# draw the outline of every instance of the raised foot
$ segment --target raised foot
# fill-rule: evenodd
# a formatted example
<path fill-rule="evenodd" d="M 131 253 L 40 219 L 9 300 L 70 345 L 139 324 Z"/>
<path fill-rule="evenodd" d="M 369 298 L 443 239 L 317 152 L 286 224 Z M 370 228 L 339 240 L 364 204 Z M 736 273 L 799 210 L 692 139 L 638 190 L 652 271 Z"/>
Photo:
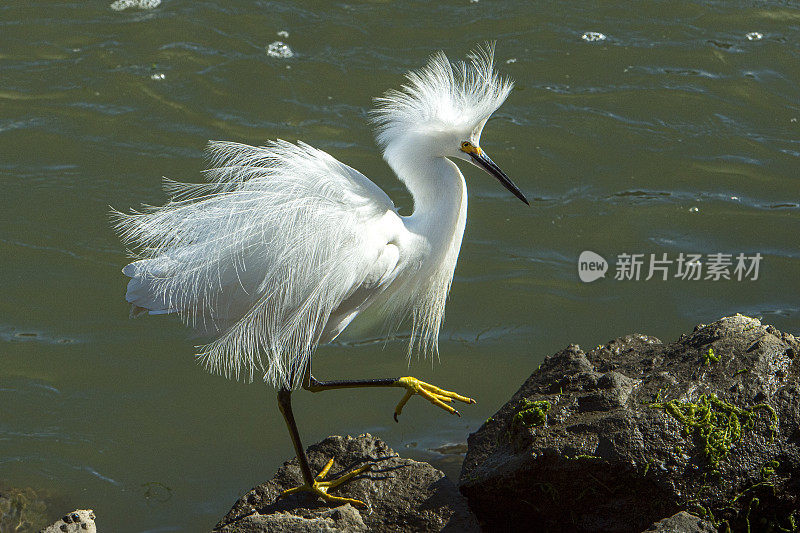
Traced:
<path fill-rule="evenodd" d="M 455 400 L 470 404 L 477 403 L 474 399 L 463 396 L 453 392 L 447 391 L 412 377 L 401 377 L 395 382 L 395 386 L 407 388 L 407 392 L 395 408 L 394 417 L 396 423 L 403 408 L 407 402 L 414 394 L 418 394 L 429 401 L 433 404 L 447 411 L 460 417 L 460 413 L 448 404 Z"/>
<path fill-rule="evenodd" d="M 279 498 L 300 492 L 311 492 L 329 503 L 337 504 L 343 504 L 348 503 L 358 506 L 366 507 L 365 503 L 357 499 L 348 498 L 335 496 L 328 494 L 328 491 L 335 488 L 356 476 L 370 469 L 373 465 L 371 462 L 336 479 L 329 481 L 323 481 L 327 475 L 334 462 L 333 457 L 316 477 L 312 485 L 304 484 L 300 486 L 283 491 L 278 497 Z"/>

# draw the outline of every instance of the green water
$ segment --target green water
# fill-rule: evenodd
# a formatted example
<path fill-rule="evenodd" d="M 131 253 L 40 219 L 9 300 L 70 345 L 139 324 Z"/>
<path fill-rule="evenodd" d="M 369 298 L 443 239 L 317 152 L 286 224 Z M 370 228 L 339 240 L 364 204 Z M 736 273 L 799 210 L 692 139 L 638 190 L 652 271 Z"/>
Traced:
<path fill-rule="evenodd" d="M 507 1 L 306 3 L 166 0 L 154 10 L 112 11 L 109 2 L 12 2 L 0 6 L 0 484 L 46 490 L 68 507 L 94 508 L 103 531 L 204 531 L 214 525 L 240 495 L 268 477 L 293 453 L 271 389 L 207 375 L 193 360 L 193 341 L 178 321 L 162 317 L 131 321 L 123 299 L 125 251 L 108 225 L 109 205 L 119 208 L 164 202 L 160 177 L 198 181 L 208 138 L 260 143 L 270 138 L 304 139 L 372 177 L 408 213 L 409 198 L 378 155 L 366 117 L 373 97 L 402 82 L 402 75 L 438 48 L 457 58 L 481 41 L 497 40 L 498 69 L 517 80 L 516 90 L 485 128 L 482 145 L 533 201 L 529 209 L 475 168 L 464 168 L 470 192 L 469 220 L 440 343 L 440 361 L 412 360 L 410 374 L 479 399 L 458 419 L 414 398 L 396 425 L 391 416 L 400 391 L 374 390 L 295 394 L 296 414 L 306 444 L 333 434 L 372 432 L 403 454 L 436 462 L 457 476 L 458 463 L 428 450 L 464 439 L 501 406 L 545 356 L 573 342 L 591 347 L 623 334 L 642 331 L 669 341 L 696 324 L 737 312 L 758 316 L 784 330 L 800 332 L 800 89 L 800 8 L 790 2 L 525 2 Z M 614 280 L 614 264 L 605 279 L 586 284 L 578 280 L 577 258 L 582 250 L 593 250 L 612 262 L 621 253 L 762 253 L 756 281 Z M 407 374 L 404 343 L 334 345 L 320 349 L 314 367 L 319 378 L 381 377 Z M 288 59 L 269 57 L 264 49 L 279 39 L 296 53 Z M 581 37 L 590 30 L 608 37 L 591 43 Z"/>

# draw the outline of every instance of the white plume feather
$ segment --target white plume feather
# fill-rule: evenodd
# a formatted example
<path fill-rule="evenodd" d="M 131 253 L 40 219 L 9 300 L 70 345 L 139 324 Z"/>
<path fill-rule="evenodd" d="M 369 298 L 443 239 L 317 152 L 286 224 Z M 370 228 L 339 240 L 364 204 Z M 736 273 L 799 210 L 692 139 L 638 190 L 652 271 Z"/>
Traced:
<path fill-rule="evenodd" d="M 377 107 L 373 112 L 373 120 L 378 125 L 377 134 L 378 143 L 384 148 L 396 139 L 409 132 L 440 130 L 471 131 L 482 124 L 505 100 L 513 88 L 513 82 L 494 71 L 494 43 L 488 43 L 469 54 L 469 64 L 463 61 L 451 63 L 443 52 L 434 53 L 425 67 L 407 74 L 408 83 L 399 90 L 388 90 L 384 96 L 374 99 Z"/>
<path fill-rule="evenodd" d="M 394 206 L 385 194 L 361 174 L 325 153 L 309 146 L 278 141 L 260 148 L 235 143 L 215 142 L 208 146 L 214 168 L 206 172 L 210 183 L 197 185 L 167 181 L 166 188 L 173 193 L 173 200 L 165 206 L 131 214 L 115 213 L 121 238 L 139 249 L 140 260 L 127 266 L 124 272 L 132 277 L 128 293 L 145 299 L 132 302 L 155 313 L 177 311 L 190 326 L 219 337 L 201 349 L 200 356 L 208 369 L 231 377 L 252 379 L 257 368 L 270 383 L 296 387 L 301 383 L 301 371 L 316 345 L 332 312 L 361 284 L 378 251 L 370 249 L 361 228 Z"/>

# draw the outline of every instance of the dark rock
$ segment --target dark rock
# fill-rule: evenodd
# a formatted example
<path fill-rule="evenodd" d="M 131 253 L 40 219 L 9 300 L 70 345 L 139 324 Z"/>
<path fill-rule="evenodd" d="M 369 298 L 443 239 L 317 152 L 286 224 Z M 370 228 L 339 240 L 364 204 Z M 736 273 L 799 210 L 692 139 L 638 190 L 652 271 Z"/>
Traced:
<path fill-rule="evenodd" d="M 671 533 L 717 533 L 717 529 L 710 521 L 702 519 L 685 511 L 682 511 L 667 518 L 665 518 L 651 525 L 644 533 L 648 532 Z"/>
<path fill-rule="evenodd" d="M 382 441 L 368 434 L 356 438 L 333 436 L 308 448 L 308 459 L 315 473 L 323 468 L 330 458 L 334 458 L 334 465 L 330 472 L 330 480 L 370 462 L 375 463 L 372 469 L 335 489 L 331 494 L 361 500 L 368 505 L 368 509 L 359 509 L 348 504 L 333 508 L 309 494 L 302 493 L 276 499 L 282 491 L 302 484 L 302 477 L 296 459 L 284 464 L 271 480 L 256 487 L 239 499 L 214 530 L 228 533 L 298 531 L 381 531 L 416 532 L 441 531 L 464 532 L 479 531 L 477 521 L 468 508 L 466 500 L 458 491 L 455 485 L 440 471 L 428 464 L 400 457 Z"/>
<path fill-rule="evenodd" d="M 469 448 L 461 474 L 460 489 L 487 530 L 505 531 L 521 524 L 535 524 L 544 531 L 641 531 L 657 520 L 685 509 L 735 531 L 756 527 L 778 529 L 800 521 L 800 391 L 800 359 L 794 356 L 800 347 L 794 337 L 738 314 L 698 328 L 670 345 L 644 335 L 627 335 L 587 352 L 573 345 L 547 358 L 505 406 L 468 439 Z"/>

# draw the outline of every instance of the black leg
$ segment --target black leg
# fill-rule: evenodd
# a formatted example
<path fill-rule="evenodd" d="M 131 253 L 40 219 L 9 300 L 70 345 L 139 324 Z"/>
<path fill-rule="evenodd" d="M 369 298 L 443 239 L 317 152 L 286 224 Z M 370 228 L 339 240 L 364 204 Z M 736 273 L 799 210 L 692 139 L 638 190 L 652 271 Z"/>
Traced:
<path fill-rule="evenodd" d="M 328 494 L 328 490 L 335 488 L 371 468 L 372 463 L 367 464 L 331 481 L 324 481 L 334 462 L 333 457 L 316 477 L 312 473 L 298 430 L 291 406 L 291 390 L 282 386 L 277 393 L 279 406 L 291 438 L 305 483 L 301 486 L 283 491 L 279 497 L 300 492 L 310 492 L 330 503 L 349 503 L 354 505 L 365 506 L 363 501 L 335 496 Z M 334 389 L 364 387 L 400 387 L 406 389 L 406 393 L 395 409 L 394 417 L 396 421 L 406 402 L 415 394 L 419 394 L 432 403 L 451 413 L 458 414 L 456 410 L 445 404 L 456 400 L 468 403 L 476 403 L 472 399 L 450 392 L 420 381 L 412 377 L 390 378 L 366 380 L 344 380 L 323 382 L 315 379 L 311 373 L 310 360 L 304 370 L 303 388 L 313 392 Z"/>
<path fill-rule="evenodd" d="M 304 388 L 312 392 L 318 392 L 326 390 L 345 388 L 376 387 L 397 387 L 399 378 L 384 378 L 376 379 L 354 380 L 320 381 L 309 374 L 306 384 L 304 384 Z"/>
<path fill-rule="evenodd" d="M 339 505 L 347 503 L 358 506 L 366 507 L 365 503 L 361 500 L 330 495 L 328 491 L 337 487 L 371 468 L 374 463 L 369 463 L 346 474 L 334 480 L 324 481 L 334 462 L 332 457 L 316 478 L 312 472 L 305 451 L 302 445 L 291 407 L 291 390 L 281 387 L 278 391 L 278 404 L 287 425 L 305 483 L 300 486 L 283 491 L 277 498 L 300 492 L 310 492 L 330 503 Z"/>
<path fill-rule="evenodd" d="M 303 388 L 312 392 L 320 392 L 324 390 L 328 390 L 344 388 L 375 387 L 397 387 L 399 378 L 388 378 L 357 380 L 347 380 L 321 381 L 314 378 L 311 372 L 312 361 L 310 359 L 305 370 L 305 374 L 303 382 Z"/>
<path fill-rule="evenodd" d="M 303 387 L 313 393 L 329 390 L 347 388 L 378 387 L 397 387 L 406 389 L 406 393 L 395 408 L 394 419 L 397 422 L 404 406 L 413 394 L 418 394 L 435 405 L 447 411 L 460 417 L 460 413 L 456 409 L 446 404 L 456 400 L 469 404 L 476 403 L 473 399 L 436 387 L 412 377 L 370 379 L 364 380 L 353 380 L 319 381 L 313 377 L 309 364 L 306 369 Z"/>
<path fill-rule="evenodd" d="M 305 483 L 310 486 L 314 484 L 315 478 L 310 468 L 306 454 L 301 442 L 291 405 L 291 391 L 284 388 L 278 389 L 278 404 L 290 434 L 291 438 Z"/>

